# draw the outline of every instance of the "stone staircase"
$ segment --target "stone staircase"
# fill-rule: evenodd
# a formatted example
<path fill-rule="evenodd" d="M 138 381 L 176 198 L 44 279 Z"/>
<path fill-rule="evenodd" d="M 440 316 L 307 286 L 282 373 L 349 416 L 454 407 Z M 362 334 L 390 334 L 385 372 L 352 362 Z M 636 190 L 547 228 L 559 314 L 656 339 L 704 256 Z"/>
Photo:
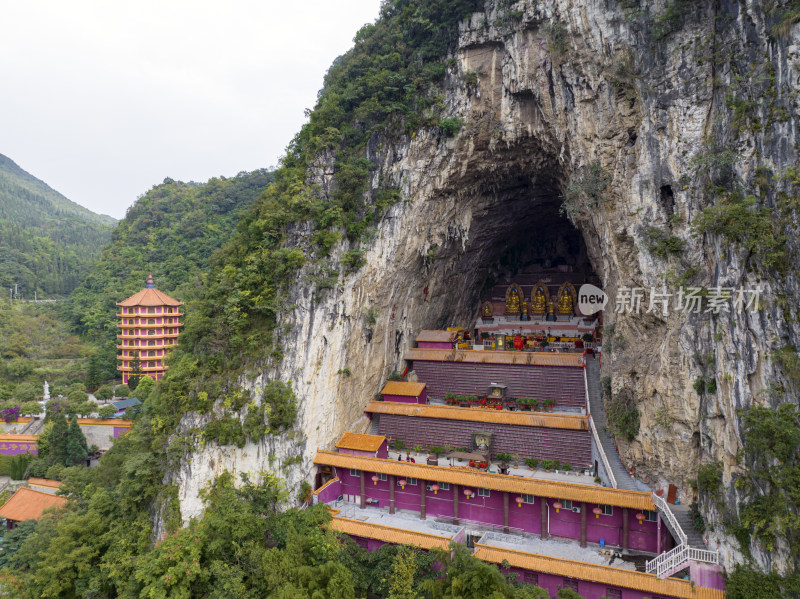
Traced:
<path fill-rule="evenodd" d="M 670 509 L 687 538 L 687 545 L 700 549 L 705 549 L 706 545 L 702 535 L 695 530 L 693 526 L 689 507 L 684 505 L 670 505 Z"/>
<path fill-rule="evenodd" d="M 635 481 L 624 466 L 618 453 L 613 439 L 607 431 L 608 429 L 600 382 L 600 365 L 594 356 L 586 355 L 586 378 L 590 412 L 602 449 L 605 453 L 616 483 L 617 488 L 631 490 L 640 490 Z"/>

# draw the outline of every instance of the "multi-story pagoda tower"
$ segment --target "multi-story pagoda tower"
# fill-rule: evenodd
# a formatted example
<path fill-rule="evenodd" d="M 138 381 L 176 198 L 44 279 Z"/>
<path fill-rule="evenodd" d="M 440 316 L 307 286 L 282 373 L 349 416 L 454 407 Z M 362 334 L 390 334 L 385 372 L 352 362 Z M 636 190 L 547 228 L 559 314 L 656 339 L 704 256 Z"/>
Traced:
<path fill-rule="evenodd" d="M 120 319 L 118 326 L 121 332 L 116 336 L 120 341 L 117 347 L 119 364 L 117 369 L 122 372 L 123 383 L 127 385 L 137 354 L 140 361 L 142 376 L 149 376 L 158 381 L 166 371 L 165 358 L 167 351 L 176 345 L 180 328 L 184 325 L 179 321 L 183 314 L 179 308 L 184 304 L 155 289 L 152 274 L 149 274 L 145 288 L 116 305 L 120 307 L 120 311 L 117 315 Z"/>

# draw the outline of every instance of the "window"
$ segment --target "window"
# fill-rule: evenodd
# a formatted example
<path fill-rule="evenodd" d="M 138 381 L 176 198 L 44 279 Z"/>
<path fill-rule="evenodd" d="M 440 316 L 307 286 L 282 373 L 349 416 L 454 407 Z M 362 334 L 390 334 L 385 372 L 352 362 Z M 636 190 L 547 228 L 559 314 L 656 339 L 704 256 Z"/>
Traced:
<path fill-rule="evenodd" d="M 478 491 L 478 495 L 482 497 L 490 497 L 490 490 L 488 489 L 479 488 Z"/>
<path fill-rule="evenodd" d="M 524 494 L 522 494 L 523 500 L 524 503 L 529 504 L 533 504 L 534 502 L 534 495 Z"/>
<path fill-rule="evenodd" d="M 524 576 L 524 581 L 529 584 L 536 585 L 538 585 L 539 580 L 538 579 L 538 574 L 529 572 L 526 572 Z"/>
<path fill-rule="evenodd" d="M 570 589 L 578 593 L 578 580 L 569 578 L 563 578 L 562 588 L 566 589 Z"/>
<path fill-rule="evenodd" d="M 408 485 L 416 486 L 418 483 L 417 479 L 412 477 L 407 477 L 406 480 Z"/>
<path fill-rule="evenodd" d="M 378 473 L 379 480 L 382 481 L 386 481 L 387 479 L 387 475 L 384 473 Z"/>
<path fill-rule="evenodd" d="M 573 506 L 573 504 L 571 500 L 559 500 L 562 505 L 562 509 L 568 510 L 572 510 Z"/>
<path fill-rule="evenodd" d="M 652 522 L 656 522 L 658 518 L 657 517 L 657 513 L 656 511 L 644 510 L 643 512 L 645 515 L 645 521 Z"/>
<path fill-rule="evenodd" d="M 353 476 L 360 476 L 360 471 L 356 469 L 350 469 L 350 475 Z"/>
<path fill-rule="evenodd" d="M 449 483 L 438 482 L 440 490 L 449 490 L 450 488 L 450 487 Z"/>
<path fill-rule="evenodd" d="M 155 330 L 151 329 L 150 328 L 147 332 L 148 335 L 155 335 Z"/>
<path fill-rule="evenodd" d="M 607 505 L 600 505 L 598 506 L 601 510 L 602 515 L 607 516 L 612 516 L 613 514 L 613 506 Z"/>
<path fill-rule="evenodd" d="M 152 357 L 155 356 L 155 351 L 151 350 L 149 351 L 148 352 L 148 357 Z"/>
<path fill-rule="evenodd" d="M 622 590 L 614 588 L 607 588 L 605 595 L 607 599 L 622 599 Z"/>
<path fill-rule="evenodd" d="M 147 320 L 147 324 L 155 324 L 155 319 L 153 318 L 148 318 Z"/>
<path fill-rule="evenodd" d="M 148 340 L 147 343 L 148 346 L 153 346 L 155 345 L 155 341 L 153 340 Z"/>
<path fill-rule="evenodd" d="M 147 309 L 147 313 L 149 314 L 153 314 L 155 313 L 155 309 L 152 307 L 151 307 Z"/>

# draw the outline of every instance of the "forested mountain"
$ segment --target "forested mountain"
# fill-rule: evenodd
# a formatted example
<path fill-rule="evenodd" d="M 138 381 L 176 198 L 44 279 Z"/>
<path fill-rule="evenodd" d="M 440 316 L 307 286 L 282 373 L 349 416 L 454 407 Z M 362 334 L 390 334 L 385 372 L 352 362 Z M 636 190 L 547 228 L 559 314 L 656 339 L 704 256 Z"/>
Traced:
<path fill-rule="evenodd" d="M 81 277 L 88 271 L 104 245 L 108 242 L 115 220 L 108 216 L 96 214 L 71 201 L 22 169 L 8 157 L 0 155 L 0 287 L 7 289 L 16 285 L 20 296 L 33 297 L 35 291 L 41 296 L 66 296 L 74 289 Z"/>
<path fill-rule="evenodd" d="M 104 368 L 111 373 L 115 367 L 116 303 L 144 287 L 148 273 L 152 272 L 157 288 L 184 302 L 196 296 L 212 253 L 232 235 L 242 214 L 273 181 L 272 171 L 262 169 L 251 172 L 243 172 L 231 178 L 213 178 L 206 183 L 186 183 L 169 179 L 151 189 L 132 206 L 125 217 L 114 230 L 111 241 L 103 250 L 95 266 L 74 291 L 65 309 L 74 328 L 85 336 L 104 345 Z"/>

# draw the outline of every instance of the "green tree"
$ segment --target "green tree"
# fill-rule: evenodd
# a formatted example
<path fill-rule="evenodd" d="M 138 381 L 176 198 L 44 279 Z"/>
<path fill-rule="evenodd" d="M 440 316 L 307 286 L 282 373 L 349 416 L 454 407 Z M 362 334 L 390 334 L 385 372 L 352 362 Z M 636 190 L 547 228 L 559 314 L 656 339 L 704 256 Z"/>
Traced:
<path fill-rule="evenodd" d="M 115 388 L 113 393 L 114 397 L 125 398 L 129 397 L 130 393 L 130 389 L 128 385 L 124 384 L 120 384 Z"/>
<path fill-rule="evenodd" d="M 0 551 L 0 569 L 8 567 L 14 568 L 16 565 L 15 560 L 17 551 L 22 544 L 35 530 L 36 524 L 36 520 L 28 520 L 18 524 L 18 526 L 13 529 L 5 531 L 3 538 L 3 542 L 2 551 Z"/>
<path fill-rule="evenodd" d="M 99 354 L 95 353 L 90 357 L 85 379 L 85 385 L 87 390 L 91 392 L 95 391 L 98 388 L 102 381 L 102 373 Z"/>
<path fill-rule="evenodd" d="M 102 406 L 99 410 L 99 414 L 100 418 L 105 418 L 103 419 L 111 418 L 115 416 L 117 410 L 114 406 L 109 404 L 109 405 Z"/>
<path fill-rule="evenodd" d="M 155 385 L 155 381 L 151 376 L 146 375 L 141 378 L 138 384 L 135 388 L 138 398 L 144 401 L 150 393 Z"/>
<path fill-rule="evenodd" d="M 40 403 L 35 401 L 29 401 L 21 404 L 21 414 L 31 416 L 42 413 L 42 408 Z"/>
<path fill-rule="evenodd" d="M 74 389 L 69 392 L 67 397 L 70 403 L 82 403 L 88 401 L 88 394 L 84 391 L 78 389 Z"/>
<path fill-rule="evenodd" d="M 34 400 L 36 396 L 36 389 L 33 384 L 28 382 L 24 382 L 17 385 L 14 392 L 14 397 L 17 401 L 22 402 L 29 402 Z"/>
<path fill-rule="evenodd" d="M 416 557 L 409 547 L 404 549 L 396 555 L 389 581 L 389 599 L 416 599 L 418 596 L 414 589 L 415 576 L 417 568 Z"/>
<path fill-rule="evenodd" d="M 103 385 L 97 389 L 94 394 L 97 399 L 104 400 L 110 400 L 113 396 L 113 388 L 109 385 Z"/>
<path fill-rule="evenodd" d="M 131 362 L 131 370 L 128 377 L 128 385 L 131 391 L 135 391 L 143 375 L 141 361 L 139 352 L 135 350 L 133 352 L 133 358 Z"/>
<path fill-rule="evenodd" d="M 86 439 L 77 422 L 77 418 L 73 416 L 70 421 L 67 434 L 66 449 L 66 454 L 65 465 L 79 465 L 84 463 L 88 457 L 88 447 Z"/>
<path fill-rule="evenodd" d="M 50 430 L 47 441 L 48 445 L 48 462 L 51 464 L 67 464 L 69 455 L 67 446 L 68 440 L 69 425 L 63 412 L 56 412 L 52 418 L 52 427 Z"/>

